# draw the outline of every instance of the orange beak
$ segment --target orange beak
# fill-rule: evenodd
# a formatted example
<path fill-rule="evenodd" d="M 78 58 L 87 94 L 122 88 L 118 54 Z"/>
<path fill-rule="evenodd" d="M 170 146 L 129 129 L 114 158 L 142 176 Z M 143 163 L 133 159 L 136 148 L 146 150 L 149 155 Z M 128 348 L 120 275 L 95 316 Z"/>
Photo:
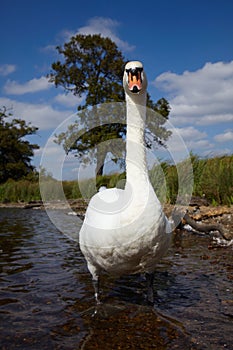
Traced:
<path fill-rule="evenodd" d="M 142 89 L 142 85 L 141 72 L 139 71 L 136 72 L 136 74 L 131 74 L 133 73 L 129 71 L 128 76 L 128 84 L 129 90 L 137 92 L 141 90 Z"/>

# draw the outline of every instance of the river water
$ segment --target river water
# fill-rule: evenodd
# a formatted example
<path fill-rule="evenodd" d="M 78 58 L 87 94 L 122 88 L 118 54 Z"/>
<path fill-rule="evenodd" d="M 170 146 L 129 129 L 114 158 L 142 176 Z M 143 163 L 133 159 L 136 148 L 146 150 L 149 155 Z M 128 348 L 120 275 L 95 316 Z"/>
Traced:
<path fill-rule="evenodd" d="M 104 275 L 102 282 L 102 305 L 96 316 L 92 316 L 95 309 L 91 279 L 83 257 L 76 242 L 71 240 L 56 228 L 50 220 L 46 212 L 41 210 L 6 209 L 0 208 L 0 346 L 1 350 L 52 349 L 70 350 L 79 349 L 164 349 L 233 349 L 233 247 L 216 247 L 211 237 L 201 236 L 185 231 L 176 236 L 170 250 L 157 267 L 156 277 L 154 286 L 157 291 L 155 307 L 148 306 L 145 301 L 145 279 L 141 276 L 129 276 L 114 280 Z M 73 227 L 73 222 L 64 211 L 59 210 L 52 212 L 65 226 L 68 231 Z"/>

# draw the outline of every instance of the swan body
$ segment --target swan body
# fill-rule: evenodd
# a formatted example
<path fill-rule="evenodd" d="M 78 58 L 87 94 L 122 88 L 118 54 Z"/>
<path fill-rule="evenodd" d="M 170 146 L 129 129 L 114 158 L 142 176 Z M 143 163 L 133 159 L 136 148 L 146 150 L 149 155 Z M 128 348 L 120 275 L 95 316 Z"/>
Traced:
<path fill-rule="evenodd" d="M 98 280 L 103 270 L 113 276 L 144 272 L 151 275 L 154 271 L 156 262 L 165 254 L 169 246 L 171 235 L 171 228 L 168 220 L 164 214 L 160 203 L 149 180 L 145 154 L 144 133 L 146 112 L 147 80 L 141 62 L 134 61 L 126 64 L 123 79 L 123 85 L 125 90 L 127 114 L 126 159 L 126 184 L 124 190 L 115 188 L 109 189 L 103 189 L 92 197 L 88 206 L 83 224 L 80 231 L 79 238 L 80 248 L 86 259 L 88 267 L 94 282 L 96 298 L 98 302 Z"/>

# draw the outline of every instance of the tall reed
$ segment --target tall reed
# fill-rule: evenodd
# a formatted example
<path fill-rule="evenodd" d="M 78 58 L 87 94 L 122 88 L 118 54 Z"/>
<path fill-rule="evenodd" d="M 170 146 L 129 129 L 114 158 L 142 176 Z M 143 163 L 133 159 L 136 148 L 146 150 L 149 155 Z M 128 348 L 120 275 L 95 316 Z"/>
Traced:
<path fill-rule="evenodd" d="M 150 174 L 151 182 L 158 196 L 162 203 L 168 202 L 175 203 L 178 196 L 185 195 L 186 191 L 196 196 L 206 197 L 212 205 L 218 205 L 224 204 L 229 205 L 233 204 L 233 155 L 204 159 L 191 153 L 190 158 L 182 162 L 175 166 L 166 162 L 162 162 L 151 169 Z M 95 179 L 88 179 L 79 181 L 63 181 L 63 191 L 67 199 L 90 198 L 102 185 L 108 188 L 113 187 L 124 188 L 125 178 L 125 173 L 118 174 L 99 176 Z M 26 178 L 19 181 L 8 180 L 6 183 L 0 185 L 0 202 L 17 202 L 22 201 L 26 202 L 41 199 L 40 188 L 38 178 L 35 177 L 30 179 Z M 48 198 L 55 200 L 60 199 L 60 195 L 57 184 L 58 181 L 49 176 L 45 182 Z M 190 173 L 190 160 L 192 165 L 192 173 Z"/>

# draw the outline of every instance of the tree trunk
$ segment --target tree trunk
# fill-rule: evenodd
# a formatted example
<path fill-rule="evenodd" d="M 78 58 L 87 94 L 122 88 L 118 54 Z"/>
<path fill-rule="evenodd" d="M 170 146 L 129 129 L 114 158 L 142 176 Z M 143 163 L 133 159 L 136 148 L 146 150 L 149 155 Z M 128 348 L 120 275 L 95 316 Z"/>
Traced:
<path fill-rule="evenodd" d="M 97 147 L 97 159 L 96 172 L 96 176 L 100 175 L 101 177 L 103 174 L 104 166 L 107 153 L 108 153 L 108 151 L 103 143 L 100 143 Z"/>
<path fill-rule="evenodd" d="M 96 176 L 102 176 L 103 175 L 103 171 L 104 165 L 103 163 L 102 165 L 98 167 L 97 165 L 97 167 Z M 98 165 L 98 162 L 97 163 Z"/>

